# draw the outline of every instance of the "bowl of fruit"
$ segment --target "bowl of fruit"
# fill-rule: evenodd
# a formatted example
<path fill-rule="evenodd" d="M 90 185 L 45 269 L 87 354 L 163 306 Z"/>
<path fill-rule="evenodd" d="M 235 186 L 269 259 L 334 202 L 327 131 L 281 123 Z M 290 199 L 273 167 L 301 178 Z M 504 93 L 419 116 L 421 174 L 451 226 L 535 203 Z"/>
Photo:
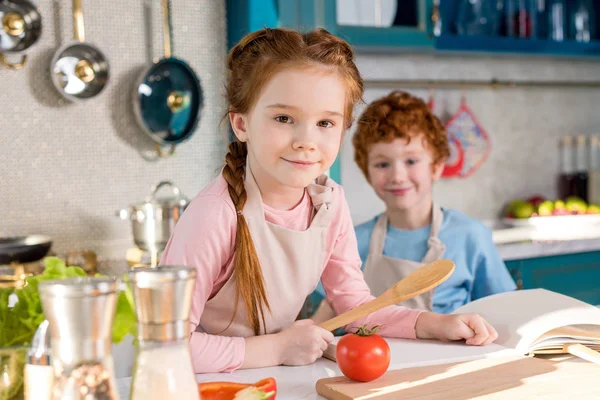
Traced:
<path fill-rule="evenodd" d="M 528 226 L 553 225 L 566 223 L 571 224 L 600 224 L 600 205 L 594 204 L 589 204 L 579 197 L 571 196 L 564 199 L 548 199 L 542 196 L 537 195 L 526 199 L 516 199 L 507 204 L 503 212 L 503 222 L 508 225 L 515 226 Z"/>

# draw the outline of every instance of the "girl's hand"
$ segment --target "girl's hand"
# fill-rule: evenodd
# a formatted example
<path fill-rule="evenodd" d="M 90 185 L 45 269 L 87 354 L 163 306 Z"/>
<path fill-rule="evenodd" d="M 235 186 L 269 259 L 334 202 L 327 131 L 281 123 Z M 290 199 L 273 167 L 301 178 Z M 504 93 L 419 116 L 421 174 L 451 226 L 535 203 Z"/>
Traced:
<path fill-rule="evenodd" d="M 448 315 L 429 312 L 423 312 L 418 317 L 415 328 L 417 337 L 423 339 L 437 339 L 443 342 L 461 340 L 466 340 L 466 345 L 486 345 L 497 339 L 498 335 L 495 329 L 478 314 L 450 314 Z"/>
<path fill-rule="evenodd" d="M 291 326 L 276 334 L 276 345 L 280 355 L 279 360 L 281 365 L 305 365 L 313 363 L 322 356 L 328 345 L 335 338 L 332 333 L 318 326 L 310 319 L 295 321 Z"/>

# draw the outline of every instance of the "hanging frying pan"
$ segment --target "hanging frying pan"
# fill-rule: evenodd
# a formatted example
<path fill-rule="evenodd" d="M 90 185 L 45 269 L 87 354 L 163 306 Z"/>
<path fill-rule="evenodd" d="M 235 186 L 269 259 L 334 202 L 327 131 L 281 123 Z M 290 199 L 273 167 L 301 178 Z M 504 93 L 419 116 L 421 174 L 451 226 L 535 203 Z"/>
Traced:
<path fill-rule="evenodd" d="M 82 6 L 82 0 L 73 0 L 72 5 L 73 19 L 74 43 L 69 43 L 62 46 L 56 51 L 51 63 L 51 75 L 54 86 L 68 100 L 76 102 L 91 98 L 101 93 L 108 83 L 109 77 L 109 62 L 103 53 L 95 46 L 85 42 L 85 33 Z"/>
<path fill-rule="evenodd" d="M 158 154 L 162 157 L 172 155 L 177 145 L 189 139 L 197 128 L 204 101 L 203 94 L 199 79 L 192 68 L 184 61 L 172 56 L 171 37 L 170 0 L 162 0 L 164 48 L 164 57 L 144 71 L 136 83 L 133 95 L 134 112 L 138 123 L 144 131 L 157 145 Z M 169 148 L 166 152 L 162 148 Z"/>
<path fill-rule="evenodd" d="M 26 0 L 0 0 L 0 63 L 9 68 L 15 70 L 23 68 L 27 60 L 27 55 L 21 55 L 21 61 L 16 63 L 12 63 L 7 60 L 3 53 L 11 54 L 20 54 L 31 47 L 41 37 L 42 29 L 41 16 L 34 5 Z"/>

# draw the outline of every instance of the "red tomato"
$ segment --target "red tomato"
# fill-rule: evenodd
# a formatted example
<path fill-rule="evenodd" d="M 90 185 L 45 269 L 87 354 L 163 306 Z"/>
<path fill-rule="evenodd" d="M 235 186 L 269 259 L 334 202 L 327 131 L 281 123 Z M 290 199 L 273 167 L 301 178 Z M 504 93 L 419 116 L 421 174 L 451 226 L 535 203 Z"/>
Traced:
<path fill-rule="evenodd" d="M 344 336 L 339 340 L 336 349 L 336 359 L 342 373 L 347 377 L 356 381 L 366 382 L 374 380 L 384 374 L 388 369 L 390 362 L 390 348 L 386 341 L 380 336 L 372 332 L 378 328 L 376 327 L 369 331 L 364 327 L 360 327 L 357 333 L 351 333 Z"/>

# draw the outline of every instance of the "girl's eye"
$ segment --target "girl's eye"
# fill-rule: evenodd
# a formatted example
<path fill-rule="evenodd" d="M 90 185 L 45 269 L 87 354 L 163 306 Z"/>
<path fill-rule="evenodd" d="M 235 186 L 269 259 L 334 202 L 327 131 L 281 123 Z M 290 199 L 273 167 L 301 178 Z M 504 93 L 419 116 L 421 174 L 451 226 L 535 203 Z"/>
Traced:
<path fill-rule="evenodd" d="M 290 117 L 282 115 L 283 116 L 279 116 L 275 117 L 275 120 L 281 123 L 288 124 L 286 123 L 291 123 L 292 121 Z"/>
<path fill-rule="evenodd" d="M 376 164 L 375 163 L 375 168 L 384 169 L 382 168 L 387 168 L 389 165 L 389 163 L 385 162 L 381 162 Z"/>
<path fill-rule="evenodd" d="M 325 120 L 323 121 L 319 121 L 317 125 L 320 127 L 327 128 L 333 127 L 334 126 L 333 122 Z"/>
<path fill-rule="evenodd" d="M 407 162 L 408 165 L 414 165 L 418 163 L 420 161 L 416 159 L 408 159 Z"/>

